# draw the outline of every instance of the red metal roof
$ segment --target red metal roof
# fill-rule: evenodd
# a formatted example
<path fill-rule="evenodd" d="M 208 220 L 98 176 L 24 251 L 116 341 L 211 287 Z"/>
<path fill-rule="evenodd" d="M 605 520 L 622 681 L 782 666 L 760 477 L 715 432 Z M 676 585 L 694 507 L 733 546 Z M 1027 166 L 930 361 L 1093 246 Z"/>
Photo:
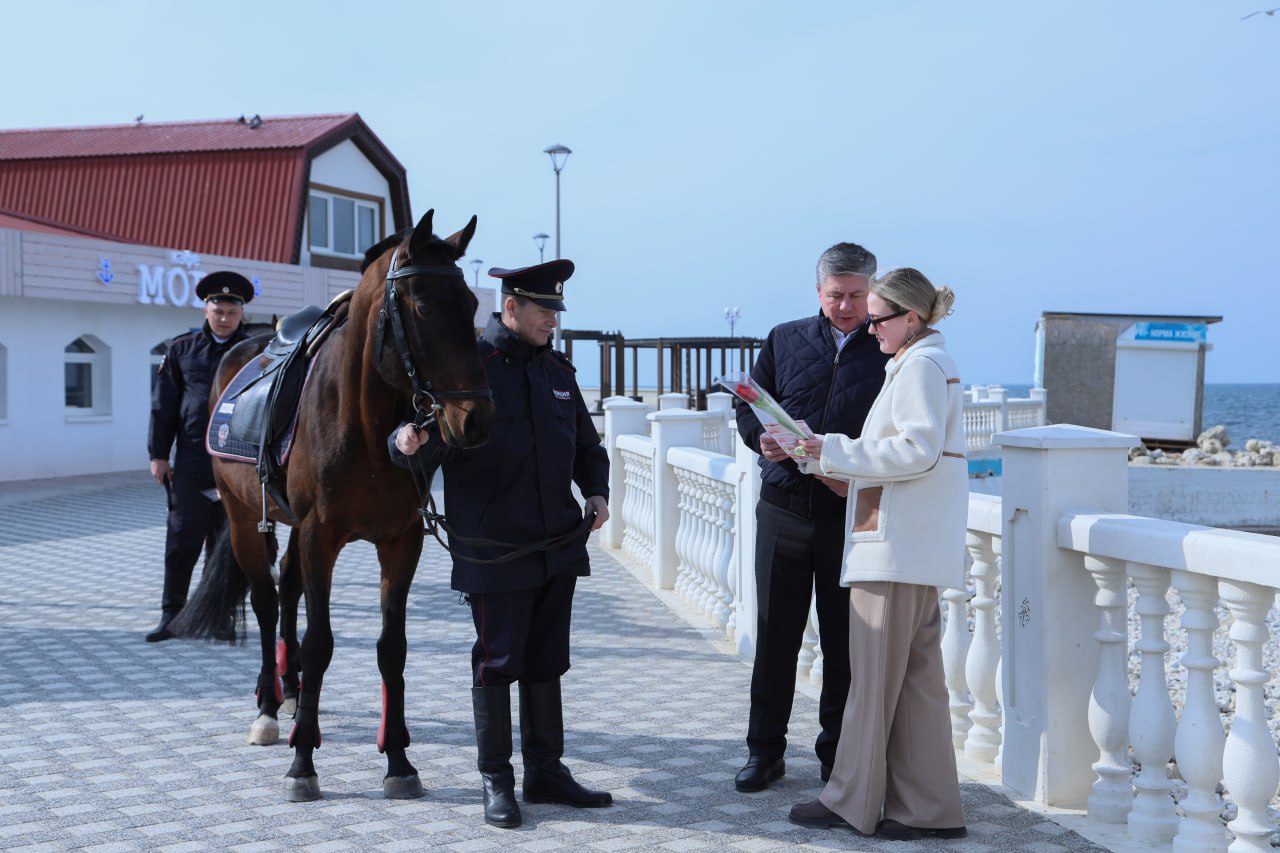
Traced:
<path fill-rule="evenodd" d="M 58 225 L 127 241 L 273 262 L 296 263 L 300 254 L 310 160 L 349 138 L 387 178 L 391 187 L 394 229 L 410 223 L 406 171 L 356 114 L 264 118 L 256 128 L 251 120 L 235 120 L 0 131 L 0 208 Z"/>

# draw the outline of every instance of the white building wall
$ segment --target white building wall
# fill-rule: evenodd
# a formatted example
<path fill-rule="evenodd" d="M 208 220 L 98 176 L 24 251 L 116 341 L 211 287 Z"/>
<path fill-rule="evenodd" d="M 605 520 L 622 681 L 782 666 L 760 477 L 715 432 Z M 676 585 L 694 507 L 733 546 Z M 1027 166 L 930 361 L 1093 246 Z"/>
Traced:
<path fill-rule="evenodd" d="M 384 221 L 381 225 L 381 234 L 385 237 L 394 232 L 395 226 L 391 203 L 389 182 L 351 140 L 347 140 L 314 159 L 311 164 L 310 182 L 362 194 L 381 198 Z M 300 257 L 301 265 L 311 265 L 311 254 L 309 244 L 309 204 L 305 207 L 303 235 Z"/>

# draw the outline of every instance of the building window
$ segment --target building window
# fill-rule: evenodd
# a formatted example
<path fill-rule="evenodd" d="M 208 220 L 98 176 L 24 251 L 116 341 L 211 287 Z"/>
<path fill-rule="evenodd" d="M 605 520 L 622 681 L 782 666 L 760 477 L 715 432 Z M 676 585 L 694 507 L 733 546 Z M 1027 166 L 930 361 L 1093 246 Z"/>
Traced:
<path fill-rule="evenodd" d="M 151 348 L 150 353 L 150 388 L 153 394 L 157 382 L 160 366 L 169 348 L 170 342 L 167 338 Z"/>
<path fill-rule="evenodd" d="M 102 342 L 89 334 L 76 339 L 64 347 L 65 383 L 65 403 L 69 414 L 80 415 L 108 414 L 110 410 L 110 349 Z"/>
<path fill-rule="evenodd" d="M 313 252 L 350 257 L 363 257 L 364 252 L 381 239 L 381 200 L 374 198 L 359 198 L 332 192 L 312 189 L 309 200 L 309 245 Z"/>

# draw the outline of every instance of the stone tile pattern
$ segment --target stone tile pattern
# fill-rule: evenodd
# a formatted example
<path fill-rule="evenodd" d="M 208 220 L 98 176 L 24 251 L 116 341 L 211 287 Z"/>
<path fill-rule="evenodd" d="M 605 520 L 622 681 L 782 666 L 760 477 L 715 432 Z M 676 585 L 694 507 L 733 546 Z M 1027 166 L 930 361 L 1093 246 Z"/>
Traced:
<path fill-rule="evenodd" d="M 0 491 L 0 847 L 9 851 L 373 851 L 667 851 L 874 850 L 1026 851 L 1104 850 L 975 782 L 963 785 L 970 838 L 957 842 L 885 843 L 834 830 L 808 830 L 786 822 L 787 809 L 821 791 L 811 745 L 817 727 L 814 701 L 797 695 L 787 775 L 771 791 L 746 796 L 733 791 L 732 777 L 743 761 L 749 668 L 666 607 L 608 552 L 593 549 L 594 576 L 581 582 L 575 604 L 573 668 L 565 678 L 567 762 L 582 781 L 614 792 L 614 808 L 585 811 L 550 805 L 524 805 L 525 825 L 514 831 L 489 828 L 482 821 L 469 698 L 470 617 L 448 586 L 448 560 L 437 544 L 428 544 L 410 600 L 407 717 L 413 741 L 410 752 L 428 792 L 420 801 L 387 801 L 380 794 L 385 765 L 374 744 L 381 709 L 375 645 L 379 630 L 377 562 L 368 543 L 348 545 L 337 565 L 332 607 L 337 645 L 320 706 L 324 745 L 315 755 L 325 798 L 310 804 L 285 803 L 280 788 L 293 753 L 285 744 L 292 722 L 284 718 L 279 746 L 247 746 L 257 656 L 256 643 L 235 647 L 178 640 L 149 646 L 141 638 L 157 619 L 163 544 L 163 492 L 141 476 L 119 475 L 77 481 L 75 490 Z"/>

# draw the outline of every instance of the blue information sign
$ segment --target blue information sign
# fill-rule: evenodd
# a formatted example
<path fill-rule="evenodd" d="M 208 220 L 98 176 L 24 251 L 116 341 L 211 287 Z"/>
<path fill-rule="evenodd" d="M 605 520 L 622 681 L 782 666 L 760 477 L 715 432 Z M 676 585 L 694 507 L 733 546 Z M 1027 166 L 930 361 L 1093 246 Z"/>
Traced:
<path fill-rule="evenodd" d="M 1200 343 L 1207 341 L 1207 323 L 1201 323 L 1159 322 L 1141 321 L 1135 324 L 1134 340 Z"/>

